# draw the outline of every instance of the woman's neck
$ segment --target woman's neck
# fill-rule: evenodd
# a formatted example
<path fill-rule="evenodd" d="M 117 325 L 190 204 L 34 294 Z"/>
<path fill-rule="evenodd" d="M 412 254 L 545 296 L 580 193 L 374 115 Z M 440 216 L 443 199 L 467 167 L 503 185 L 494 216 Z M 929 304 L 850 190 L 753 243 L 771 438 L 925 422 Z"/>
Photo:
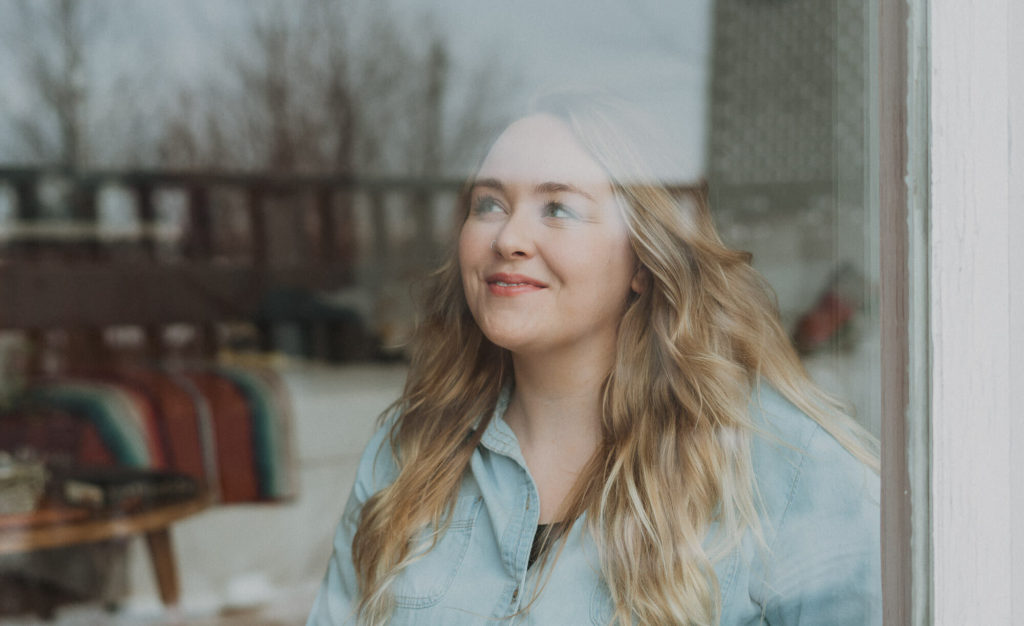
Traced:
<path fill-rule="evenodd" d="M 612 363 L 610 351 L 596 354 L 591 351 L 587 354 L 562 353 L 539 355 L 513 355 L 515 387 L 505 418 L 518 439 L 525 460 L 540 493 L 541 503 L 541 522 L 558 521 L 565 500 L 583 469 L 593 456 L 601 441 L 601 417 L 602 387 Z"/>

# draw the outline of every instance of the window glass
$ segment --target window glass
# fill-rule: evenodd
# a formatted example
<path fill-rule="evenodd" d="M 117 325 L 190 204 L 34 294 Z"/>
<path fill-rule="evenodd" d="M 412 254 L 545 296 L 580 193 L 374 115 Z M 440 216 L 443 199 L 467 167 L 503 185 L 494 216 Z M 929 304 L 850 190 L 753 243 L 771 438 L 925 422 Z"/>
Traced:
<path fill-rule="evenodd" d="M 843 0 L 832 2 L 752 2 L 721 0 L 715 3 L 710 93 L 709 143 L 707 167 L 713 206 L 723 235 L 730 244 L 754 253 L 754 263 L 776 290 L 783 324 L 791 330 L 810 373 L 822 385 L 852 405 L 863 424 L 878 435 L 880 422 L 877 199 L 870 181 L 871 97 L 868 68 L 870 4 Z"/>
<path fill-rule="evenodd" d="M 262 0 L 106 2 L 0 2 L 0 451 L 0 502 L 0 583 L 0 616 L 60 612 L 70 624 L 117 605 L 128 619 L 144 620 L 178 593 L 187 614 L 265 607 L 301 624 L 331 549 L 331 534 L 375 418 L 402 392 L 414 315 L 410 294 L 451 245 L 460 189 L 497 133 L 536 97 L 558 90 L 601 91 L 631 99 L 655 130 L 666 154 L 654 174 L 672 187 L 706 189 L 717 230 L 728 246 L 747 251 L 777 296 L 780 316 L 812 378 L 842 401 L 869 431 L 879 433 L 878 224 L 872 34 L 876 4 L 858 0 L 490 1 L 474 0 Z M 75 528 L 85 520 L 110 520 L 111 507 L 129 516 L 154 509 L 166 516 L 146 543 L 141 525 L 125 540 L 108 533 L 100 543 L 9 534 L 39 524 Z M 149 569 L 173 553 L 179 589 Z M 4 467 L 22 476 L 20 501 L 7 498 Z M 83 465 L 103 465 L 104 474 L 78 473 Z M 156 469 L 179 479 L 157 483 Z M 168 498 L 137 499 L 138 490 Z"/>

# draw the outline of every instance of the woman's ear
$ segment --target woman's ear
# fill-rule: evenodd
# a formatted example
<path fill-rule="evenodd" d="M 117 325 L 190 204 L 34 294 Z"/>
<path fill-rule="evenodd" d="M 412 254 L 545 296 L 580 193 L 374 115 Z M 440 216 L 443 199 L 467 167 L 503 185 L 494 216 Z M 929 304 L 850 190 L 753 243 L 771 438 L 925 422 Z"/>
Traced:
<path fill-rule="evenodd" d="M 645 292 L 650 283 L 651 277 L 648 269 L 643 265 L 638 263 L 630 284 L 631 290 L 637 294 L 641 294 Z"/>

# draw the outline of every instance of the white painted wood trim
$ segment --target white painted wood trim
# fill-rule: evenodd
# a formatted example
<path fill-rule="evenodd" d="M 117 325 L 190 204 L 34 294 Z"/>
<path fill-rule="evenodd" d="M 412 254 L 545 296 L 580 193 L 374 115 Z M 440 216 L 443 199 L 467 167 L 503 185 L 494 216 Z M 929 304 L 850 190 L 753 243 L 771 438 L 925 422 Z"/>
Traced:
<path fill-rule="evenodd" d="M 1010 285 L 1011 225 L 1019 230 L 1018 218 L 1010 218 L 1009 100 L 1011 75 L 1009 41 L 1010 7 L 1016 0 L 944 0 L 930 3 L 930 119 L 931 123 L 930 176 L 930 283 L 932 478 L 933 616 L 935 625 L 1013 624 L 1011 495 L 1014 481 L 1011 436 L 1015 431 L 1010 409 L 1011 377 L 1011 339 L 1011 319 Z"/>
<path fill-rule="evenodd" d="M 1009 211 L 1010 322 L 1011 392 L 1024 390 L 1024 69 L 1018 65 L 1024 58 L 1024 2 L 1010 2 L 1010 18 L 1007 22 L 1010 64 L 1008 68 L 1010 129 L 1009 136 L 1009 162 L 1010 166 Z M 1011 483 L 1014 487 L 1011 504 L 1012 534 L 1011 542 L 1012 564 L 1011 580 L 1012 612 L 1018 623 L 1024 620 L 1024 410 L 1019 402 L 1011 403 L 1013 430 L 1011 440 Z"/>
<path fill-rule="evenodd" d="M 931 452 L 930 407 L 931 400 L 930 271 L 929 243 L 930 179 L 930 84 L 928 12 L 928 0 L 907 0 L 907 27 L 906 125 L 907 247 L 908 276 L 907 281 L 907 363 L 906 452 L 910 499 L 910 576 L 911 588 L 910 625 L 923 626 L 932 623 L 933 578 L 931 534 Z M 904 622 L 891 622 L 892 626 L 903 626 Z"/>

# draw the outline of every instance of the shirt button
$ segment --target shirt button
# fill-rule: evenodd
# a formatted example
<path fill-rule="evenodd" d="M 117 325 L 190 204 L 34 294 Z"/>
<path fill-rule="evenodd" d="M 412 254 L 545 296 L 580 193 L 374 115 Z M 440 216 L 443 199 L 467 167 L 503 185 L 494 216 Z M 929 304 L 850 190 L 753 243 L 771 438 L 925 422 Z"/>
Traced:
<path fill-rule="evenodd" d="M 514 590 L 512 594 L 512 601 L 514 604 L 518 598 L 519 591 L 519 587 L 517 586 Z"/>

